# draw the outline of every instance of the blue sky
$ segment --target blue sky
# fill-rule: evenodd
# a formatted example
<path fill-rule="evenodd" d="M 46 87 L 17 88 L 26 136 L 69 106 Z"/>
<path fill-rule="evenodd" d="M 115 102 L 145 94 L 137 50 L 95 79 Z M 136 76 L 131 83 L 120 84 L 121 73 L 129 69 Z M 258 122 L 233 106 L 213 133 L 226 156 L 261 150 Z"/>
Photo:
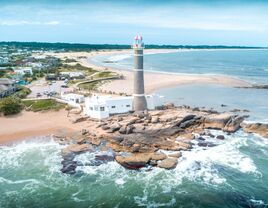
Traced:
<path fill-rule="evenodd" d="M 116 1 L 63 0 L 34 0 L 36 1 L 18 0 L 0 0 L 0 41 L 33 41 L 56 42 L 93 43 L 130 44 L 134 35 L 138 33 L 142 34 L 146 44 L 172 44 L 195 45 L 205 44 L 208 45 L 235 45 L 258 46 L 268 46 L 268 1 L 251 1 L 247 0 L 239 1 L 192 1 L 160 1 L 156 0 Z"/>

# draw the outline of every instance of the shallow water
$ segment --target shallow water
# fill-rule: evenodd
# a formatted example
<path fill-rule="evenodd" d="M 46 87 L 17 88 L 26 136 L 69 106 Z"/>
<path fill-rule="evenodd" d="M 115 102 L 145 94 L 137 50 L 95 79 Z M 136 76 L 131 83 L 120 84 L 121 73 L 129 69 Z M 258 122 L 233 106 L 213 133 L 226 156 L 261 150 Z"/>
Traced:
<path fill-rule="evenodd" d="M 207 109 L 212 108 L 222 112 L 225 111 L 229 111 L 235 109 L 245 110 L 250 111 L 243 113 L 250 116 L 247 120 L 251 121 L 260 122 L 268 122 L 268 89 L 248 89 L 227 87 L 215 85 L 184 85 L 170 88 L 162 89 L 154 92 L 163 96 L 163 102 L 172 102 L 178 105 L 189 105 L 193 107 L 206 107 Z M 222 107 L 222 104 L 227 106 Z"/>
<path fill-rule="evenodd" d="M 147 170 L 135 171 L 126 170 L 115 162 L 111 162 L 97 167 L 87 166 L 79 166 L 75 175 L 68 175 L 60 173 L 61 163 L 60 149 L 64 148 L 52 140 L 41 138 L 8 146 L 0 146 L 0 207 L 130 207 L 251 207 L 263 207 L 268 206 L 268 142 L 258 137 L 240 132 L 230 136 L 225 135 L 227 139 L 223 141 L 206 138 L 219 146 L 205 148 L 196 146 L 192 151 L 184 152 L 176 169 L 172 170 L 165 170 L 156 168 L 148 172 Z M 94 158 L 94 153 L 86 153 L 75 158 L 83 164 Z M 214 133 L 224 133 L 214 131 Z"/>
<path fill-rule="evenodd" d="M 124 207 L 230 207 L 268 207 L 268 140 L 254 135 L 244 133 L 240 131 L 231 135 L 218 131 L 212 131 L 214 135 L 221 134 L 225 136 L 226 140 L 219 140 L 211 138 L 205 138 L 218 146 L 209 148 L 199 147 L 195 145 L 192 151 L 183 152 L 178 165 L 174 170 L 166 170 L 155 168 L 150 171 L 146 169 L 138 171 L 127 170 L 115 162 L 111 162 L 97 167 L 85 165 L 98 153 L 87 153 L 79 155 L 75 158 L 80 164 L 75 175 L 61 174 L 61 150 L 64 146 L 59 145 L 50 138 L 43 137 L 25 141 L 6 146 L 0 146 L 0 207 Z M 183 86 L 160 90 L 156 93 L 164 95 L 166 101 L 201 107 L 213 108 L 223 111 L 236 108 L 249 110 L 250 120 L 267 121 L 268 117 L 268 95 L 267 90 L 239 89 L 207 85 Z M 157 59 L 157 55 L 146 55 L 147 66 L 152 66 L 154 70 L 158 70 Z M 263 76 L 245 76 L 252 80 L 265 81 L 267 77 L 264 72 Z M 126 66 L 130 66 L 131 59 L 127 60 L 126 57 L 116 57 L 119 61 L 116 65 L 123 60 L 127 62 Z M 162 61 L 159 70 L 165 65 L 171 64 L 169 58 Z M 259 70 L 266 67 L 268 62 L 264 60 Z M 227 107 L 221 107 L 221 103 L 227 105 Z M 155 61 L 150 62 L 150 56 Z"/>
<path fill-rule="evenodd" d="M 166 53 L 145 54 L 144 63 L 144 71 L 153 71 L 171 73 L 200 74 L 219 74 L 228 75 L 241 78 L 256 83 L 268 84 L 268 50 L 264 49 L 247 50 L 243 49 L 229 49 L 221 50 L 182 50 L 178 52 Z M 133 56 L 131 55 L 103 55 L 97 56 L 92 60 L 98 64 L 125 69 L 133 69 Z M 112 61 L 115 63 L 103 63 L 103 61 Z"/>

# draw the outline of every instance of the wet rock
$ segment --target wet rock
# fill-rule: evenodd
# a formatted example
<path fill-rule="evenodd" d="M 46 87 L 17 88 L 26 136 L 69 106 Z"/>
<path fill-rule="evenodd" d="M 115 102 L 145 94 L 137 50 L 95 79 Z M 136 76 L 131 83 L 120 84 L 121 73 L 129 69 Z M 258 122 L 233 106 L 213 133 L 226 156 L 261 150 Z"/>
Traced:
<path fill-rule="evenodd" d="M 211 147 L 218 146 L 216 144 L 209 142 L 199 142 L 197 145 L 201 147 Z"/>
<path fill-rule="evenodd" d="M 189 140 L 193 140 L 195 137 L 195 135 L 191 133 L 187 133 L 180 135 L 177 139 L 178 141 L 183 140 L 181 141 L 187 140 L 185 141 Z"/>
<path fill-rule="evenodd" d="M 138 153 L 140 154 L 133 154 L 126 156 L 116 156 L 115 158 L 118 163 L 124 167 L 130 169 L 139 169 L 146 166 L 150 160 L 151 158 L 150 154 L 145 154 Z"/>
<path fill-rule="evenodd" d="M 225 139 L 224 135 L 220 135 L 216 136 L 216 139 L 223 140 Z"/>
<path fill-rule="evenodd" d="M 61 171 L 62 173 L 73 174 L 76 172 L 75 170 L 77 166 L 77 162 L 76 161 L 72 161 L 68 163 L 64 163 L 62 168 Z"/>
<path fill-rule="evenodd" d="M 154 160 L 158 161 L 159 160 L 163 160 L 167 158 L 167 157 L 164 153 L 160 152 L 158 153 L 152 153 L 151 155 L 151 159 Z"/>
<path fill-rule="evenodd" d="M 62 154 L 65 155 L 67 155 L 71 153 L 78 154 L 91 150 L 93 150 L 92 146 L 88 144 L 72 144 L 66 147 L 66 148 L 62 150 Z"/>
<path fill-rule="evenodd" d="M 258 123 L 242 123 L 241 125 L 244 131 L 248 133 L 255 133 L 267 138 L 268 138 L 268 124 Z"/>
<path fill-rule="evenodd" d="M 79 145 L 86 143 L 87 139 L 84 137 L 80 137 L 76 139 L 77 144 L 81 144 Z"/>
<path fill-rule="evenodd" d="M 89 137 L 89 140 L 91 144 L 98 146 L 101 144 L 101 140 L 99 138 L 93 137 Z"/>
<path fill-rule="evenodd" d="M 203 141 L 205 141 L 205 138 L 201 137 L 198 137 L 198 140 Z"/>
<path fill-rule="evenodd" d="M 178 162 L 179 161 L 175 158 L 167 158 L 163 160 L 157 163 L 159 164 L 157 166 L 161 168 L 169 169 L 173 169 L 177 166 Z"/>
<path fill-rule="evenodd" d="M 168 157 L 172 157 L 177 158 L 181 157 L 182 153 L 181 155 L 181 152 L 177 152 L 175 153 L 169 154 Z"/>
<path fill-rule="evenodd" d="M 232 133 L 237 131 L 240 127 L 240 124 L 243 122 L 244 118 L 245 117 L 239 116 L 232 116 L 229 121 L 228 121 L 223 129 L 223 131 L 230 132 Z"/>
<path fill-rule="evenodd" d="M 204 126 L 205 128 L 216 129 L 220 129 L 220 130 L 224 128 L 227 123 L 231 118 L 232 115 L 228 113 L 223 113 L 225 114 L 215 114 L 209 115 L 205 117 Z"/>

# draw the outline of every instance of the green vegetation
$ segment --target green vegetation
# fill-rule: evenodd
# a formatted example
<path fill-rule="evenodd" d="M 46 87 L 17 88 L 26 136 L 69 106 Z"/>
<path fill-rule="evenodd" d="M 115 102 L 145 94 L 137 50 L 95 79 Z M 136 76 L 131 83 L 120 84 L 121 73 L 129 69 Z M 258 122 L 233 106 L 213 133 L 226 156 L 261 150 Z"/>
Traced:
<path fill-rule="evenodd" d="M 73 63 L 78 62 L 74 59 L 72 59 L 66 58 L 64 61 L 64 63 Z"/>
<path fill-rule="evenodd" d="M 130 45 L 105 44 L 83 44 L 73 43 L 75 44 L 67 43 L 52 43 L 32 42 L 0 42 L 0 46 L 6 46 L 13 47 L 17 49 L 39 50 L 42 48 L 44 50 L 55 50 L 60 52 L 65 51 L 87 51 L 98 50 L 115 49 L 119 50 L 124 49 L 131 49 Z M 193 46 L 189 45 L 146 45 L 147 50 L 148 49 L 216 49 L 237 48 L 241 49 L 248 48 L 262 48 L 260 47 L 253 47 L 233 46 L 224 46 L 220 45 L 216 46 L 202 45 Z"/>
<path fill-rule="evenodd" d="M 15 98 L 19 98 L 22 99 L 27 97 L 27 94 L 28 96 L 31 92 L 32 91 L 28 88 L 23 86 L 18 86 L 18 91 L 11 95 L 11 96 Z"/>
<path fill-rule="evenodd" d="M 94 77 L 95 79 L 102 78 L 106 78 L 111 77 L 116 75 L 116 73 L 108 71 L 104 71 L 102 72 L 101 72 L 95 75 Z"/>
<path fill-rule="evenodd" d="M 59 103 L 56 101 L 52 99 L 46 99 L 44 100 L 28 100 L 22 101 L 27 110 L 32 110 L 30 111 L 36 112 L 46 110 L 53 110 L 57 111 L 65 107 L 65 104 Z"/>
<path fill-rule="evenodd" d="M 80 88 L 84 89 L 85 90 L 91 91 L 96 90 L 99 85 L 101 82 L 102 81 L 92 81 L 92 82 L 80 84 L 79 87 Z"/>
<path fill-rule="evenodd" d="M 22 100 L 9 96 L 11 97 L 7 97 L 0 100 L 0 112 L 4 114 L 5 116 L 7 115 L 11 115 L 19 113 L 23 108 L 21 101 Z"/>
<path fill-rule="evenodd" d="M 58 66 L 57 72 L 60 73 L 58 72 L 71 71 L 83 71 L 85 72 L 87 76 L 89 76 L 97 71 L 93 69 L 88 67 L 82 66 L 81 64 L 77 63 L 76 65 L 62 64 L 59 68 Z"/>

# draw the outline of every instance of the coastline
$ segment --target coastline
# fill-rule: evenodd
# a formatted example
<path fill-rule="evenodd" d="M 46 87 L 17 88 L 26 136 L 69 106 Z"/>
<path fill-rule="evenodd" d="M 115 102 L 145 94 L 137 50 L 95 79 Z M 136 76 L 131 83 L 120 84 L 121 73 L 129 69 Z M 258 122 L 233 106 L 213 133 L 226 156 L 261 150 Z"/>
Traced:
<path fill-rule="evenodd" d="M 10 116 L 4 117 L 0 117 L 0 123 L 4 125 L 0 125 L 0 145 L 8 143 L 33 137 L 50 135 L 55 134 L 62 132 L 66 133 L 70 133 L 81 130 L 85 124 L 74 124 L 70 122 L 67 116 L 67 111 L 63 110 L 59 111 L 37 112 L 32 112 L 24 111 L 17 115 Z"/>
<path fill-rule="evenodd" d="M 206 84 L 213 85 L 213 84 L 226 86 L 229 87 L 250 87 L 253 85 L 249 82 L 235 77 L 225 75 L 197 74 L 184 74 L 163 72 L 145 71 L 144 73 L 145 85 L 145 89 L 146 93 L 152 93 L 159 89 L 172 87 L 181 85 L 202 84 Z M 127 55 L 132 53 L 131 49 L 127 50 L 117 50 L 86 52 L 78 52 L 50 54 L 48 55 L 53 55 L 59 58 L 67 57 L 76 59 L 81 65 L 103 71 L 107 70 L 115 72 L 123 76 L 124 79 L 111 81 L 113 82 L 104 83 L 100 88 L 103 91 L 112 91 L 116 93 L 121 93 L 132 94 L 133 88 L 133 71 L 126 69 L 121 69 L 114 67 L 110 67 L 104 66 L 100 64 L 95 63 L 91 60 L 96 56 L 101 55 Z M 171 53 L 178 52 L 178 49 L 147 49 L 144 54 L 161 53 Z"/>
<path fill-rule="evenodd" d="M 0 145 L 15 141 L 37 136 L 41 136 L 55 134 L 63 131 L 68 132 L 75 132 L 80 131 L 88 125 L 84 122 L 77 124 L 72 124 L 67 116 L 67 111 L 63 110 L 59 111 L 39 112 L 37 113 L 24 111 L 17 115 L 6 117 L 0 117 L 0 123 L 5 124 L 0 126 Z M 221 75 L 209 75 L 175 74 L 156 72 L 147 72 L 144 73 L 146 93 L 152 93 L 157 90 L 181 85 L 202 84 L 217 84 L 230 87 L 247 87 L 252 85 L 245 81 L 232 77 Z M 105 51 L 83 52 L 61 53 L 46 53 L 46 55 L 52 55 L 61 58 L 67 57 L 76 59 L 81 65 L 102 71 L 109 70 L 117 73 L 123 75 L 124 79 L 116 80 L 105 83 L 99 88 L 104 91 L 112 91 L 116 93 L 124 93 L 131 94 L 133 90 L 133 72 L 130 70 L 124 70 L 111 67 L 106 67 L 92 62 L 92 58 L 98 55 L 114 55 L 121 54 L 123 55 L 132 53 L 132 50 L 107 50 Z M 145 53 L 170 53 L 178 51 L 177 49 L 168 49 L 170 50 L 156 49 L 152 50 L 148 49 Z"/>

